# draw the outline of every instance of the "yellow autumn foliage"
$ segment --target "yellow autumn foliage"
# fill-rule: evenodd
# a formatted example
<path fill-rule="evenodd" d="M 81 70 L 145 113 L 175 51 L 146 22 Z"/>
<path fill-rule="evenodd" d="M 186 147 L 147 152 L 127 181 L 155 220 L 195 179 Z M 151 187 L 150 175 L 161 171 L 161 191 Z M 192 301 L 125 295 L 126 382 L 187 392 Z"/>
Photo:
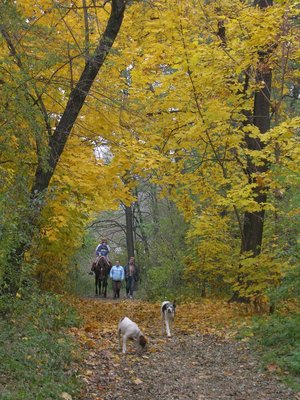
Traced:
<path fill-rule="evenodd" d="M 299 71 L 292 65 L 298 65 L 300 57 L 299 31 L 292 18 L 299 15 L 298 1 L 278 2 L 266 9 L 250 8 L 238 0 L 224 0 L 216 7 L 215 2 L 172 0 L 153 0 L 149 2 L 134 2 L 128 5 L 121 30 L 114 46 L 89 93 L 52 180 L 31 256 L 38 261 L 36 271 L 42 282 L 58 288 L 68 272 L 68 263 L 74 251 L 80 247 L 85 227 L 98 212 L 117 208 L 120 201 L 129 205 L 133 200 L 132 194 L 141 176 L 160 186 L 162 195 L 174 201 L 190 226 L 187 239 L 191 255 L 185 275 L 187 279 L 195 273 L 201 280 L 204 276 L 211 280 L 219 274 L 228 281 L 238 273 L 242 213 L 276 209 L 276 202 L 270 197 L 265 204 L 258 204 L 255 195 L 257 185 L 268 190 L 283 189 L 280 174 L 285 172 L 288 185 L 292 185 L 298 170 L 299 150 L 297 135 L 299 118 L 293 116 L 285 99 L 289 94 L 293 83 L 299 81 Z M 14 45 L 15 56 L 4 39 L 1 43 L 0 58 L 4 62 L 2 107 L 4 134 L 0 142 L 5 157 L 0 159 L 0 176 L 5 192 L 13 191 L 16 180 L 21 176 L 27 191 L 33 179 L 33 167 L 48 151 L 48 141 L 62 115 L 70 93 L 103 32 L 109 16 L 109 2 L 102 7 L 89 7 L 86 15 L 80 2 L 26 0 L 8 5 L 2 3 L 3 23 Z M 271 68 L 273 77 L 272 128 L 262 135 L 253 124 L 246 124 L 246 113 L 252 112 L 254 92 L 264 87 L 264 82 L 256 82 L 256 69 Z M 277 264 L 272 270 L 273 261 L 272 254 L 266 252 L 259 260 L 241 261 L 256 290 L 265 290 L 260 285 L 264 278 L 276 283 L 282 272 Z M 258 167 L 267 160 L 274 167 L 266 174 L 254 174 L 250 183 L 246 170 L 249 159 Z M 265 146 L 261 151 L 247 149 L 245 145 L 245 135 L 263 142 Z M 225 25 L 226 40 L 217 34 L 220 21 Z M 260 52 L 269 54 L 266 66 L 260 65 Z M 90 28 L 85 30 L 85 16 Z M 264 273 L 258 274 L 262 264 Z M 256 281 L 251 273 L 259 275 Z"/>

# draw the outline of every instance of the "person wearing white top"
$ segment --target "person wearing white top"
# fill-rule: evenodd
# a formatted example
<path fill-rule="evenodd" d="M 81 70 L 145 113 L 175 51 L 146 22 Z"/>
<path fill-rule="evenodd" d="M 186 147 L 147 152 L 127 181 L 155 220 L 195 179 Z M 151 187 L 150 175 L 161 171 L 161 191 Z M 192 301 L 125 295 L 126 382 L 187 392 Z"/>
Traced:
<path fill-rule="evenodd" d="M 111 268 L 110 273 L 110 277 L 112 280 L 113 285 L 114 299 L 119 298 L 120 296 L 120 294 L 121 284 L 124 279 L 124 268 L 121 266 L 119 261 L 117 260 L 115 265 Z"/>

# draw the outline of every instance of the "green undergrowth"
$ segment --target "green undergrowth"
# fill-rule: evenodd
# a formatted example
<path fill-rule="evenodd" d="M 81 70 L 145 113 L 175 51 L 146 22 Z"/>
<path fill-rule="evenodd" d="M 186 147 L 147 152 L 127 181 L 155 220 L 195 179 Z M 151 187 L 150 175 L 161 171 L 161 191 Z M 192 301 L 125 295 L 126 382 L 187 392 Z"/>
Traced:
<path fill-rule="evenodd" d="M 264 366 L 267 370 L 279 373 L 288 384 L 296 390 L 300 390 L 300 314 L 295 313 L 288 315 L 275 314 L 267 318 L 256 318 L 250 332 L 243 332 L 247 336 L 252 336 L 251 342 L 262 355 L 262 359 Z"/>
<path fill-rule="evenodd" d="M 48 293 L 43 293 L 35 289 L 27 290 L 18 293 L 16 297 L 6 296 L 0 297 L 0 395 L 1 400 L 42 400 L 59 399 L 65 392 L 74 397 L 79 390 L 78 383 L 76 379 L 76 366 L 80 359 L 79 352 L 71 337 L 67 333 L 67 328 L 78 325 L 79 321 L 75 311 L 72 307 L 68 306 L 61 296 Z"/>

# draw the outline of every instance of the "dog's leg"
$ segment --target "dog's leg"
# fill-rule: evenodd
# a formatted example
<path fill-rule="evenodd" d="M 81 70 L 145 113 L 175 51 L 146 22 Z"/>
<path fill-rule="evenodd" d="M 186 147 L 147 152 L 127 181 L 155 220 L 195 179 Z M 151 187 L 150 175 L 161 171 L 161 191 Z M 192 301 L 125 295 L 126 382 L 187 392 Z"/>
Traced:
<path fill-rule="evenodd" d="M 121 331 L 122 330 L 118 329 L 118 337 L 119 349 L 121 349 Z"/>
<path fill-rule="evenodd" d="M 162 328 L 162 335 L 164 335 L 164 328 L 165 320 L 165 316 L 163 312 L 161 312 L 161 316 Z"/>
<path fill-rule="evenodd" d="M 170 329 L 169 324 L 169 319 L 167 314 L 166 313 L 165 318 L 166 330 L 168 338 L 169 337 L 171 337 Z"/>
<path fill-rule="evenodd" d="M 173 317 L 171 317 L 169 321 L 170 329 L 170 335 L 172 335 L 173 331 L 173 320 L 174 322 Z"/>
<path fill-rule="evenodd" d="M 126 350 L 127 336 L 125 335 L 123 335 L 123 347 L 122 351 L 125 355 L 127 348 Z"/>

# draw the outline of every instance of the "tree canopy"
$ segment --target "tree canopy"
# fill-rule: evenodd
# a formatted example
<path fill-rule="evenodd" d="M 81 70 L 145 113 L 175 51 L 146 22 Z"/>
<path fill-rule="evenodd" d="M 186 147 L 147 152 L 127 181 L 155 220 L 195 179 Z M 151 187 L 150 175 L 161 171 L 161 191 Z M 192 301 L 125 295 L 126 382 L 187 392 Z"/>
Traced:
<path fill-rule="evenodd" d="M 284 274 L 293 270 L 296 263 L 296 240 L 299 217 L 299 99 L 300 88 L 299 5 L 296 0 L 258 1 L 151 0 L 147 1 L 40 1 L 27 0 L 23 2 L 1 2 L 1 76 L 0 199 L 1 219 L 0 278 L 3 282 L 8 271 L 36 276 L 43 286 L 58 290 L 72 267 L 69 263 L 75 251 L 81 247 L 86 228 L 101 211 L 118 209 L 120 204 L 136 208 L 142 183 L 147 182 L 155 187 L 158 201 L 171 201 L 187 223 L 185 235 L 186 251 L 181 256 L 185 281 L 194 287 L 237 292 L 238 296 L 254 300 L 266 297 L 270 289 L 279 285 Z M 15 269 L 16 255 L 21 259 L 21 270 Z M 141 241 L 145 252 L 145 230 Z"/>

